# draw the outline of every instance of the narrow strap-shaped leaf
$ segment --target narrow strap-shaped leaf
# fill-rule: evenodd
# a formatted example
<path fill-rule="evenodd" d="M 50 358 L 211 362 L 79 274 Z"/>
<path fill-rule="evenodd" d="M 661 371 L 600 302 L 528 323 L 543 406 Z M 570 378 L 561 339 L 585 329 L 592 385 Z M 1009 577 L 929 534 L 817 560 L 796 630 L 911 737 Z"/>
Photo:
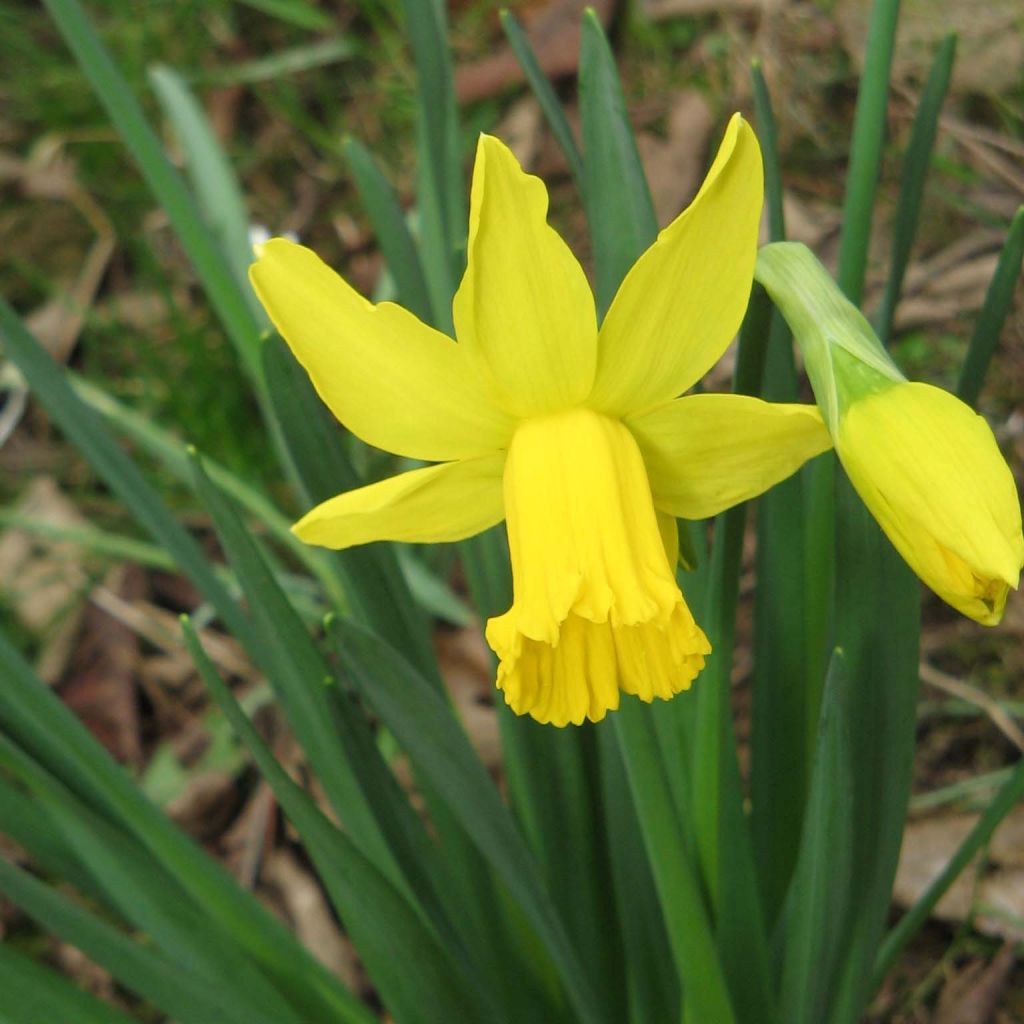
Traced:
<path fill-rule="evenodd" d="M 919 614 L 920 591 L 918 581 L 883 534 L 844 477 L 839 482 L 836 589 L 836 645 L 844 651 L 853 695 L 849 715 L 852 761 L 856 767 L 853 812 L 850 914 L 842 926 L 843 946 L 838 958 L 840 967 L 833 989 L 828 1024 L 852 1024 L 861 1018 L 870 996 L 871 977 L 888 910 L 910 792 L 918 692 Z"/>
<path fill-rule="evenodd" d="M 138 1024 L 138 1019 L 129 1016 L 75 986 L 56 970 L 44 966 L 13 948 L 9 943 L 0 943 L 0 991 L 4 994 L 0 1017 L 6 1024 L 37 1024 L 44 1021 L 64 1021 L 76 1024 Z"/>
<path fill-rule="evenodd" d="M 595 256 L 596 292 L 599 317 L 603 317 L 623 277 L 640 254 L 651 244 L 657 233 L 657 222 L 650 193 L 626 110 L 624 97 L 614 58 L 600 22 L 593 9 L 587 9 L 582 18 L 579 76 L 580 111 L 584 149 L 584 199 Z"/>
<path fill-rule="evenodd" d="M 536 57 L 528 37 L 511 11 L 504 9 L 500 12 L 500 20 L 508 42 L 545 117 L 553 135 L 567 161 L 571 173 L 581 193 L 584 187 L 584 173 L 583 158 L 564 112 L 563 107 Z"/>
<path fill-rule="evenodd" d="M 47 9 L 110 117 L 152 192 L 166 212 L 185 251 L 203 282 L 207 293 L 242 361 L 254 379 L 258 379 L 258 326 L 243 294 L 216 242 L 204 223 L 180 176 L 167 159 L 158 139 L 147 122 L 137 101 L 83 11 L 77 0 L 46 0 Z"/>
<path fill-rule="evenodd" d="M 713 650 L 697 683 L 692 776 L 691 816 L 705 884 L 710 899 L 720 960 L 727 979 L 736 1020 L 753 1024 L 775 1020 L 767 940 L 747 818 L 743 809 L 743 794 L 731 714 L 731 676 L 746 507 L 741 505 L 727 511 L 717 518 L 710 562 L 709 585 L 704 597 L 701 619 Z M 737 370 L 737 378 L 747 376 L 742 365 Z M 693 1006 L 696 1020 L 705 1019 Z M 684 978 L 684 997 L 689 1001 Z M 743 354 L 752 359 L 749 348 Z"/>
<path fill-rule="evenodd" d="M 168 959 L 206 981 L 211 987 L 235 991 L 231 998 L 238 1010 L 286 1024 L 301 1024 L 301 1017 L 247 957 L 231 934 L 222 932 L 205 911 L 188 901 L 173 879 L 167 876 L 139 845 L 101 817 L 81 805 L 62 784 L 7 738 L 0 734 L 0 765 L 21 781 L 50 813 L 52 821 L 61 829 L 80 864 L 89 872 L 103 895 L 104 902 L 124 920 L 141 929 Z"/>
<path fill-rule="evenodd" d="M 863 291 L 876 191 L 885 133 L 890 71 L 901 0 L 873 0 L 865 47 L 864 67 L 859 86 L 854 122 L 844 204 L 837 279 L 842 291 L 856 304 L 860 303 Z"/>
<path fill-rule="evenodd" d="M 900 192 L 894 220 L 890 269 L 882 299 L 875 321 L 880 340 L 886 345 L 889 341 L 894 316 L 917 229 L 925 182 L 930 163 L 941 110 L 949 86 L 956 49 L 956 35 L 950 34 L 944 38 L 933 61 L 913 123 L 910 139 L 904 161 Z"/>
<path fill-rule="evenodd" d="M 280 447 L 293 462 L 293 476 L 300 484 L 301 496 L 306 504 L 312 506 L 340 492 L 362 485 L 345 449 L 343 431 L 320 400 L 306 374 L 279 336 L 269 335 L 261 346 L 263 371 L 274 422 L 280 434 Z M 328 561 L 341 581 L 350 609 L 379 634 L 404 650 L 410 650 L 422 671 L 440 688 L 440 682 L 424 616 L 410 595 L 391 547 L 378 543 L 327 555 Z"/>
<path fill-rule="evenodd" d="M 697 866 L 688 854 L 673 795 L 659 751 L 658 738 L 646 709 L 635 700 L 625 699 L 614 718 L 639 822 L 650 861 L 685 1001 L 694 1021 L 714 1021 L 721 1024 L 732 1024 L 736 1019 L 718 954 L 713 930 L 699 882 Z"/>
<path fill-rule="evenodd" d="M 851 759 L 849 713 L 851 692 L 840 651 L 833 654 L 824 693 L 815 756 L 799 854 L 780 927 L 782 956 L 781 1015 L 786 1024 L 815 1024 L 824 1018 L 851 889 L 849 884 L 852 838 L 852 809 L 855 766 Z"/>
<path fill-rule="evenodd" d="M 627 962 L 623 958 L 607 852 L 608 823 L 597 796 L 600 786 L 599 754 L 586 730 L 539 729 L 531 719 L 515 715 L 499 698 L 497 710 L 510 801 L 589 976 L 594 977 L 601 999 L 616 1020 L 625 1016 Z M 462 544 L 462 560 L 476 607 L 485 618 L 503 613 L 511 602 L 511 573 L 503 524 Z"/>
<path fill-rule="evenodd" d="M 0 857 L 0 891 L 43 926 L 82 951 L 92 960 L 106 969 L 124 985 L 184 1024 L 209 1024 L 214 1021 L 230 1024 L 273 1024 L 273 1017 L 253 1016 L 248 1009 L 239 1009 L 228 990 L 210 984 L 206 979 L 191 975 L 83 909 L 62 894 Z"/>
<path fill-rule="evenodd" d="M 889 933 L 879 949 L 874 968 L 872 989 L 878 988 L 906 945 L 928 919 L 937 904 L 971 861 L 988 842 L 995 830 L 1003 820 L 1024 798 L 1024 757 L 1013 769 L 1009 777 L 989 803 L 984 812 L 943 869 Z"/>
<path fill-rule="evenodd" d="M 680 1019 L 680 983 L 658 895 L 616 733 L 608 728 L 598 730 L 601 771 L 601 797 L 607 823 L 607 843 L 623 949 L 629 1011 L 627 1018 L 632 1024 L 659 1024 Z"/>
<path fill-rule="evenodd" d="M 212 480 L 266 529 L 267 533 L 319 579 L 329 600 L 337 607 L 346 608 L 346 599 L 343 582 L 324 556 L 324 552 L 304 544 L 291 532 L 291 520 L 259 490 L 223 465 L 206 456 L 205 467 Z M 99 386 L 69 371 L 66 376 L 77 395 L 119 433 L 127 437 L 160 463 L 164 469 L 189 488 L 193 485 L 193 474 L 186 444 L 158 425 L 119 401 Z"/>
<path fill-rule="evenodd" d="M 252 259 L 252 250 L 249 239 L 249 214 L 236 177 L 201 105 L 183 78 L 170 67 L 155 65 L 148 73 L 150 83 L 165 115 L 172 125 L 185 161 L 185 169 L 205 222 L 211 229 L 257 324 L 268 325 L 267 317 L 247 280 L 248 267 Z"/>
<path fill-rule="evenodd" d="M 400 303 L 427 323 L 435 323 L 429 292 L 419 254 L 405 219 L 405 215 L 394 189 L 381 171 L 369 150 L 357 139 L 348 136 L 342 144 L 361 199 L 384 257 L 386 264 L 394 279 Z"/>
<path fill-rule="evenodd" d="M 553 903 L 540 882 L 537 866 L 502 802 L 494 785 L 441 696 L 399 654 L 357 624 L 337 619 L 331 623 L 344 669 L 395 736 L 424 780 L 438 793 L 500 877 L 547 951 L 582 1022 L 609 1020 L 581 969 Z"/>
<path fill-rule="evenodd" d="M 285 811 L 299 831 L 323 881 L 386 1005 L 399 1023 L 493 1020 L 482 1004 L 484 999 L 469 984 L 473 978 L 460 971 L 436 934 L 408 900 L 346 834 L 330 823 L 309 796 L 286 774 L 257 733 L 208 658 L 190 622 L 185 617 L 183 626 L 187 645 L 204 682 L 259 766 Z"/>
<path fill-rule="evenodd" d="M 196 489 L 212 518 L 219 539 L 249 601 L 249 610 L 256 628 L 268 637 L 269 659 L 262 665 L 291 725 L 338 816 L 363 851 L 374 858 L 388 878 L 396 882 L 401 876 L 392 852 L 380 828 L 373 804 L 359 774 L 364 769 L 374 772 L 383 765 L 357 763 L 352 750 L 368 747 L 357 737 L 347 737 L 337 729 L 338 724 L 356 730 L 368 729 L 367 723 L 353 716 L 339 720 L 333 717 L 326 690 L 333 673 L 292 606 L 281 591 L 254 542 L 230 504 L 208 478 L 197 455 L 194 462 Z"/>
<path fill-rule="evenodd" d="M 5 683 L 0 689 L 0 726 L 5 734 L 91 807 L 135 836 L 208 914 L 213 916 L 273 975 L 280 989 L 291 989 L 296 1006 L 304 1006 L 314 1019 L 340 1013 L 342 1021 L 353 997 L 280 924 L 217 863 L 192 844 L 145 796 L 67 708 L 33 673 L 0 631 L 0 669 Z"/>
<path fill-rule="evenodd" d="M 972 406 L 976 405 L 979 394 L 999 340 L 1005 320 L 1012 306 L 1014 293 L 1020 278 L 1024 251 L 1024 207 L 1020 207 L 1014 216 L 994 274 L 989 286 L 970 341 L 958 384 L 957 393 L 960 398 Z"/>
<path fill-rule="evenodd" d="M 402 0 L 406 29 L 412 48 L 417 71 L 417 99 L 416 146 L 418 158 L 418 182 L 417 195 L 425 273 L 436 318 L 433 325 L 448 334 L 453 333 L 451 303 L 461 272 L 467 217 L 461 169 L 457 111 L 451 62 L 446 36 L 445 5 L 439 0 Z"/>
<path fill-rule="evenodd" d="M 806 654 L 809 634 L 816 634 L 815 647 L 826 648 L 827 609 L 809 609 L 805 583 L 804 495 L 809 475 L 819 471 L 812 465 L 772 488 L 758 499 L 756 561 L 757 586 L 754 593 L 754 656 L 752 690 L 750 793 L 752 802 L 750 825 L 766 925 L 769 935 L 782 903 L 797 856 L 815 726 L 814 697 L 821 681 L 809 675 Z M 751 70 L 756 123 L 763 156 L 770 241 L 785 239 L 782 180 L 775 113 L 760 63 L 754 60 Z M 791 402 L 798 401 L 798 381 L 792 339 L 784 320 L 776 313 L 771 320 L 760 395 L 770 401 Z M 755 285 L 752 310 L 759 287 Z"/>

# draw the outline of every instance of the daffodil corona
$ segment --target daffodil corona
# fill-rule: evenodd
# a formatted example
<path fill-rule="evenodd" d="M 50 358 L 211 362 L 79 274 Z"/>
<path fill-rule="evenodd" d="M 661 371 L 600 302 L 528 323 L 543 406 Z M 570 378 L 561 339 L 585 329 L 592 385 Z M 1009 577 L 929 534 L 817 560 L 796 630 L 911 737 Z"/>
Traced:
<path fill-rule="evenodd" d="M 760 152 L 751 128 L 736 114 L 697 198 L 630 268 L 600 328 L 585 272 L 547 221 L 548 196 L 542 181 L 525 173 L 501 141 L 481 135 L 473 173 L 466 272 L 453 302 L 456 343 L 395 304 L 367 302 L 308 250 L 278 238 L 264 244 L 251 271 L 252 283 L 273 321 L 338 419 L 365 442 L 407 457 L 437 463 L 337 496 L 312 509 L 293 529 L 302 540 L 337 549 L 376 540 L 424 542 L 461 540 L 506 519 L 514 580 L 513 606 L 487 625 L 487 640 L 500 659 L 497 682 L 513 711 L 558 725 L 600 720 L 626 693 L 666 699 L 689 686 L 710 650 L 676 583 L 677 539 L 675 517 L 702 519 L 765 490 L 831 443 L 816 408 L 721 394 L 682 395 L 717 361 L 738 327 L 749 299 L 763 191 Z"/>

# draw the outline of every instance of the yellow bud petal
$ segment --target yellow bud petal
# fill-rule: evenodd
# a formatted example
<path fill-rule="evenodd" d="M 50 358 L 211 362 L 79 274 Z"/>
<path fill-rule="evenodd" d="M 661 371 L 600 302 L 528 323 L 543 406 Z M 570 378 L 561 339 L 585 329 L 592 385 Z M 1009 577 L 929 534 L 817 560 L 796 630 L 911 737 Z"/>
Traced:
<path fill-rule="evenodd" d="M 1001 619 L 1009 587 L 1017 588 L 1024 557 L 1020 504 L 1013 477 L 985 420 L 948 392 L 926 384 L 905 382 L 851 403 L 841 420 L 835 448 L 852 483 L 898 551 L 925 583 L 954 608 L 984 624 L 993 625 Z"/>

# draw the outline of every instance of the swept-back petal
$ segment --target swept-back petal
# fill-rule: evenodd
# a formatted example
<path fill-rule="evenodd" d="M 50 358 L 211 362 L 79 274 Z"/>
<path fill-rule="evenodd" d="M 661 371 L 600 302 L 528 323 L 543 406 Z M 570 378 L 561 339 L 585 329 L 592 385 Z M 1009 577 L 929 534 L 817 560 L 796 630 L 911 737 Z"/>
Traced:
<path fill-rule="evenodd" d="M 503 519 L 502 474 L 504 455 L 498 454 L 413 470 L 331 498 L 315 507 L 293 526 L 293 532 L 306 543 L 339 549 L 378 540 L 430 543 L 461 540 L 484 530 Z"/>
<path fill-rule="evenodd" d="M 370 444 L 407 457 L 435 461 L 477 456 L 504 448 L 511 433 L 511 419 L 488 402 L 465 352 L 447 337 L 420 322 L 413 314 L 393 303 L 372 304 L 352 288 L 309 249 L 282 239 L 272 239 L 261 247 L 259 258 L 250 268 L 250 278 L 260 301 L 334 415 L 351 431 Z"/>
<path fill-rule="evenodd" d="M 658 237 L 626 275 L 600 328 L 595 384 L 588 405 L 616 417 L 641 412 L 677 396 L 694 384 L 719 358 L 740 325 L 748 301 L 754 267 L 763 194 L 762 162 L 757 140 L 750 126 L 737 114 L 732 117 L 715 160 L 696 198 Z"/>
<path fill-rule="evenodd" d="M 480 135 L 473 174 L 466 272 L 454 300 L 453 311 L 457 338 L 478 361 L 494 398 L 505 409 L 517 417 L 553 411 L 579 403 L 590 391 L 595 367 L 597 327 L 593 297 L 583 269 L 559 235 L 547 224 L 548 196 L 541 179 L 523 172 L 511 151 L 495 137 Z"/>
<path fill-rule="evenodd" d="M 627 422 L 643 453 L 656 507 L 686 520 L 706 518 L 761 493 L 799 468 L 806 460 L 828 449 L 832 443 L 816 406 L 770 403 L 750 397 L 726 394 L 703 394 L 682 397 Z"/>

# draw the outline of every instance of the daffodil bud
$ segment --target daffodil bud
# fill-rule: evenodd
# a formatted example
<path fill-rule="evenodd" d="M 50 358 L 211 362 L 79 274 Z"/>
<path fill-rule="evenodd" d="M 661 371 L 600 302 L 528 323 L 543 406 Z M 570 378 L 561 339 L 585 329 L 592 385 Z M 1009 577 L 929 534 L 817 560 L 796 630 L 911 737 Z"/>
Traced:
<path fill-rule="evenodd" d="M 800 347 L 812 386 L 838 455 L 853 486 L 897 550 L 920 578 L 951 606 L 985 625 L 995 625 L 1002 616 L 1009 587 L 1017 588 L 1024 555 L 1020 505 L 1015 482 L 986 421 L 953 395 L 929 384 L 908 382 L 889 357 L 861 312 L 844 297 L 825 269 L 805 246 L 795 243 L 775 243 L 760 250 L 755 274 L 787 320 Z"/>

